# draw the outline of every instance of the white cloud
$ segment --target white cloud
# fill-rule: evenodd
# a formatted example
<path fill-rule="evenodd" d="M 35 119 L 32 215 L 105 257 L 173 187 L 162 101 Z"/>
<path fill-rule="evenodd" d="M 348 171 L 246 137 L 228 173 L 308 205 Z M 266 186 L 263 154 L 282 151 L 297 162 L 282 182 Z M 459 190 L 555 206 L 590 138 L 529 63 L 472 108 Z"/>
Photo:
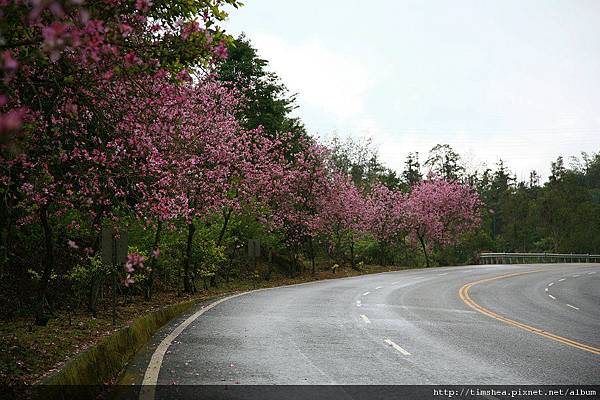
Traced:
<path fill-rule="evenodd" d="M 259 55 L 268 60 L 272 70 L 277 73 L 292 93 L 298 93 L 298 99 L 301 105 L 308 105 L 331 114 L 334 119 L 341 120 L 363 112 L 365 99 L 369 90 L 373 85 L 373 81 L 366 65 L 357 59 L 337 52 L 333 49 L 327 48 L 317 41 L 313 40 L 295 44 L 287 42 L 276 36 L 263 33 L 249 35 L 253 44 L 259 51 Z"/>

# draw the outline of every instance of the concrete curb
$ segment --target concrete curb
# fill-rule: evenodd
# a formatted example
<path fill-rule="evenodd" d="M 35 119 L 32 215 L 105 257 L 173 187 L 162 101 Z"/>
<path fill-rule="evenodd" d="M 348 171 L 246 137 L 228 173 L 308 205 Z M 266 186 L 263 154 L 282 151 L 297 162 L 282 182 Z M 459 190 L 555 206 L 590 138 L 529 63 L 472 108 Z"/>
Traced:
<path fill-rule="evenodd" d="M 128 326 L 102 339 L 94 346 L 70 360 L 66 365 L 54 374 L 41 381 L 41 385 L 99 385 L 118 376 L 137 352 L 151 339 L 155 332 L 171 320 L 187 311 L 196 304 L 206 300 L 196 299 L 165 307 L 136 319 Z"/>

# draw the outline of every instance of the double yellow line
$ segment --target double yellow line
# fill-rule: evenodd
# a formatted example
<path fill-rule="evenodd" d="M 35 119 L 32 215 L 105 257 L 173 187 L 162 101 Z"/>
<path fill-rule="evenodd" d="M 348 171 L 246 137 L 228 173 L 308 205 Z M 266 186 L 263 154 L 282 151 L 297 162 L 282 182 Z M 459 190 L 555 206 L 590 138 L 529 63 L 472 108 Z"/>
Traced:
<path fill-rule="evenodd" d="M 522 272 L 503 275 L 491 278 L 484 279 L 468 283 L 461 287 L 459 291 L 459 295 L 462 301 L 475 310 L 490 317 L 531 333 L 580 349 L 596 355 L 600 355 L 600 349 L 557 335 L 551 333 L 505 317 L 498 314 L 488 309 L 481 306 L 472 299 L 469 292 L 472 287 L 479 284 L 496 280 L 542 271 L 543 270 L 535 270 L 537 271 Z"/>

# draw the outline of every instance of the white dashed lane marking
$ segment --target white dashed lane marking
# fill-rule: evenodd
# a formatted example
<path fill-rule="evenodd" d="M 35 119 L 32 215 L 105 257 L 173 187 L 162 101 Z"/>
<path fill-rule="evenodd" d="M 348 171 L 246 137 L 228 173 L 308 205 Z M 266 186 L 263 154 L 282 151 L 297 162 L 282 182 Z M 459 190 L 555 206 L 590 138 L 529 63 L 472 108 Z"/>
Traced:
<path fill-rule="evenodd" d="M 365 296 L 371 293 L 368 291 L 366 293 L 365 291 L 362 295 L 363 296 Z"/>
<path fill-rule="evenodd" d="M 379 286 L 374 289 L 378 290 L 382 288 L 382 287 L 383 286 Z"/>
<path fill-rule="evenodd" d="M 384 342 L 386 343 L 402 354 L 407 356 L 411 354 L 403 348 L 395 343 L 389 339 L 385 339 Z"/>
<path fill-rule="evenodd" d="M 570 304 L 566 303 L 566 306 L 576 310 L 580 310 L 581 309 L 577 307 Z M 548 287 L 545 288 L 545 292 L 548 292 L 549 290 L 548 288 L 554 285 L 554 282 L 552 282 L 547 285 Z M 557 298 L 550 294 L 547 295 L 554 300 L 557 300 L 555 299 Z M 592 271 L 594 272 L 588 272 L 587 275 L 592 275 L 596 273 L 596 271 Z M 558 280 L 558 282 L 562 282 L 566 280 L 566 278 L 562 278 Z M 580 274 L 576 274 L 571 276 L 575 278 L 580 276 Z"/>

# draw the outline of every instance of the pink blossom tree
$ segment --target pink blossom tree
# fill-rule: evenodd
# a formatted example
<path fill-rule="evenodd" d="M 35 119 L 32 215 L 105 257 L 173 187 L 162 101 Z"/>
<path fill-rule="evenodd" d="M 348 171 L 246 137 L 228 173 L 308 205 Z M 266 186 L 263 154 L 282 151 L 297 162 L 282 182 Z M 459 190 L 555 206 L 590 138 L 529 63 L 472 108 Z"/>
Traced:
<path fill-rule="evenodd" d="M 284 148 L 277 154 L 278 162 L 273 163 L 274 168 L 269 175 L 263 174 L 262 179 L 269 179 L 270 183 L 259 194 L 259 199 L 264 208 L 260 219 L 269 226 L 271 230 L 278 232 L 283 236 L 283 244 L 292 252 L 294 266 L 298 267 L 298 258 L 300 247 L 303 243 L 307 243 L 311 249 L 311 260 L 314 256 L 313 241 L 322 229 L 321 208 L 323 198 L 328 192 L 329 187 L 328 174 L 328 151 L 325 147 L 312 143 L 308 140 L 300 138 L 297 142 L 285 141 L 279 143 Z"/>
<path fill-rule="evenodd" d="M 367 231 L 367 218 L 369 214 L 366 208 L 366 200 L 354 184 L 350 177 L 334 172 L 329 184 L 328 191 L 321 199 L 320 212 L 321 230 L 330 237 L 330 249 L 335 254 L 340 252 L 343 241 L 347 241 L 349 247 L 351 264 L 352 268 L 356 269 L 354 250 L 356 239 Z"/>
<path fill-rule="evenodd" d="M 440 179 L 431 179 L 418 183 L 412 190 L 404 204 L 404 219 L 403 224 L 413 242 L 419 241 L 426 260 L 426 266 L 430 266 L 428 251 L 434 246 L 444 246 L 459 242 L 464 234 L 478 227 L 480 223 L 480 215 L 479 211 L 480 201 L 478 195 L 468 187 L 456 181 L 450 182 Z"/>
<path fill-rule="evenodd" d="M 91 213 L 94 227 L 104 218 L 111 218 L 127 209 L 136 200 L 129 195 L 135 171 L 151 146 L 145 148 L 144 140 L 137 130 L 129 131 L 122 124 L 131 124 L 138 116 L 126 115 L 130 110 L 125 101 L 133 92 L 138 99 L 150 80 L 155 79 L 191 79 L 184 66 L 210 63 L 214 59 L 225 56 L 224 36 L 214 24 L 226 15 L 218 8 L 225 3 L 237 6 L 236 0 L 179 2 L 125 1 L 118 0 L 97 2 L 90 6 L 71 1 L 5 2 L 0 3 L 0 28 L 3 33 L 3 50 L 0 65 L 4 75 L 0 85 L 0 148 L 1 190 L 11 211 L 3 223 L 12 223 L 18 218 L 21 223 L 39 221 L 43 231 L 46 252 L 40 290 L 43 299 L 54 262 L 52 218 L 75 206 L 82 208 Z M 137 152 L 137 158 L 128 156 Z"/>
<path fill-rule="evenodd" d="M 160 66 L 178 71 L 187 65 L 210 64 L 212 60 L 226 57 L 225 36 L 216 24 L 227 16 L 220 8 L 225 4 L 239 6 L 238 0 L 195 0 L 190 2 L 138 0 L 134 2 L 125 0 L 107 0 L 87 4 L 82 1 L 51 0 L 47 1 L 5 1 L 0 4 L 0 31 L 4 32 L 0 65 L 4 78 L 0 85 L 0 133 L 5 140 L 7 135 L 30 130 L 27 116 L 49 106 L 38 97 L 48 94 L 54 95 L 53 102 L 56 106 L 66 100 L 60 95 L 65 88 L 92 87 L 90 83 L 120 75 L 124 71 L 134 72 Z M 68 97 L 74 98 L 75 93 L 69 93 Z"/>
<path fill-rule="evenodd" d="M 381 184 L 377 184 L 372 189 L 366 201 L 365 213 L 369 231 L 378 242 L 381 249 L 381 260 L 384 265 L 387 261 L 387 254 L 390 247 L 395 243 L 403 241 L 405 233 L 403 224 L 404 218 L 404 207 L 406 199 L 406 195 L 399 190 L 393 190 Z"/>

